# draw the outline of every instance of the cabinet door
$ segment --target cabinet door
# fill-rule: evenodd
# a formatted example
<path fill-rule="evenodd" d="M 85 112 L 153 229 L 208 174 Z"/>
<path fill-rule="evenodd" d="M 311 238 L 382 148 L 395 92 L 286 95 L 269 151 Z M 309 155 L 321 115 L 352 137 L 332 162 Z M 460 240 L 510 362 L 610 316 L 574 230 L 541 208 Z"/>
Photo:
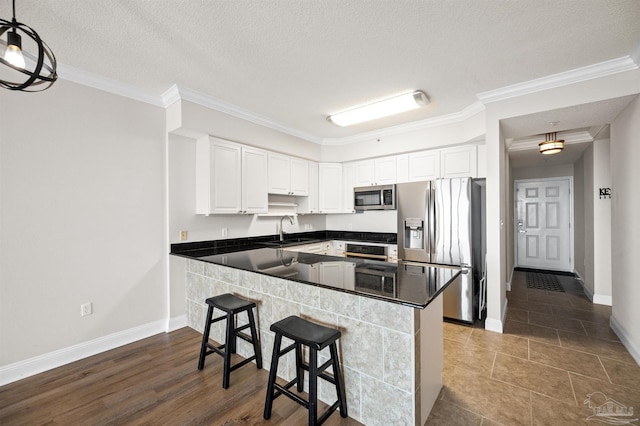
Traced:
<path fill-rule="evenodd" d="M 342 204 L 342 165 L 338 163 L 319 163 L 319 213 L 340 213 Z"/>
<path fill-rule="evenodd" d="M 342 198 L 342 211 L 345 213 L 355 213 L 354 204 L 354 195 L 355 179 L 356 167 L 352 162 L 351 164 L 345 164 L 343 168 L 343 180 L 342 187 L 343 191 Z"/>
<path fill-rule="evenodd" d="M 321 262 L 319 269 L 319 279 L 321 283 L 325 283 L 333 285 L 342 288 L 344 280 L 344 262 Z"/>
<path fill-rule="evenodd" d="M 318 202 L 319 200 L 319 178 L 318 163 L 313 162 L 309 162 L 309 187 L 308 204 L 307 213 L 317 213 L 319 208 Z"/>
<path fill-rule="evenodd" d="M 211 180 L 210 213 L 217 213 L 236 214 L 242 211 L 241 194 L 241 166 L 242 162 L 241 153 L 241 146 L 237 144 L 221 140 L 214 140 L 211 144 L 211 158 L 210 162 L 211 168 Z"/>
<path fill-rule="evenodd" d="M 309 196 L 309 162 L 305 160 L 294 158 L 290 158 L 290 187 L 291 195 L 302 196 Z"/>
<path fill-rule="evenodd" d="M 290 157 L 275 153 L 268 153 L 268 193 L 289 195 L 291 191 L 290 186 Z"/>
<path fill-rule="evenodd" d="M 396 157 L 396 183 L 402 183 L 409 182 L 409 154 L 401 154 Z"/>
<path fill-rule="evenodd" d="M 268 156 L 266 151 L 247 147 L 242 147 L 242 205 L 243 213 L 268 213 L 268 190 L 267 186 L 268 168 Z"/>
<path fill-rule="evenodd" d="M 374 159 L 374 166 L 375 175 L 374 184 L 376 185 L 381 185 L 392 184 L 396 183 L 396 157 L 383 157 L 385 158 Z"/>
<path fill-rule="evenodd" d="M 354 163 L 349 163 L 348 166 L 353 168 L 353 172 L 354 176 L 353 181 L 353 186 L 355 187 L 370 186 L 375 184 L 374 165 L 374 160 L 367 160 Z"/>
<path fill-rule="evenodd" d="M 409 154 L 409 181 L 420 181 L 436 179 L 440 177 L 440 150 L 429 150 L 431 151 L 426 151 Z"/>
<path fill-rule="evenodd" d="M 441 149 L 441 174 L 443 178 L 462 177 L 470 177 L 475 178 L 477 174 L 476 145 L 474 145 Z"/>

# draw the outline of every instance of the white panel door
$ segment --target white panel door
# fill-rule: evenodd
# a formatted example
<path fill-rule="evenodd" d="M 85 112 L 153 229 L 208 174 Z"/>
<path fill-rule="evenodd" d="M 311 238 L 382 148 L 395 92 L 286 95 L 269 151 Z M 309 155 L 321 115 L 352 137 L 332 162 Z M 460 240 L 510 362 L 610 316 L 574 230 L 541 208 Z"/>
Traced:
<path fill-rule="evenodd" d="M 558 180 L 522 181 L 516 181 L 516 208 L 517 266 L 531 268 L 564 271 L 572 271 L 571 252 L 571 205 L 570 182 L 569 178 L 559 178 Z"/>
<path fill-rule="evenodd" d="M 397 176 L 397 172 L 396 157 L 386 157 L 382 158 L 374 159 L 375 185 L 383 185 L 392 184 L 396 183 Z"/>
<path fill-rule="evenodd" d="M 289 195 L 291 191 L 290 188 L 290 157 L 283 155 L 269 152 L 268 157 L 268 193 Z"/>
<path fill-rule="evenodd" d="M 342 189 L 343 183 L 342 168 L 342 164 L 336 163 L 319 163 L 319 213 L 340 213 L 342 205 Z"/>
<path fill-rule="evenodd" d="M 291 195 L 302 196 L 309 196 L 309 162 L 303 159 L 291 158 L 290 161 L 290 183 Z"/>

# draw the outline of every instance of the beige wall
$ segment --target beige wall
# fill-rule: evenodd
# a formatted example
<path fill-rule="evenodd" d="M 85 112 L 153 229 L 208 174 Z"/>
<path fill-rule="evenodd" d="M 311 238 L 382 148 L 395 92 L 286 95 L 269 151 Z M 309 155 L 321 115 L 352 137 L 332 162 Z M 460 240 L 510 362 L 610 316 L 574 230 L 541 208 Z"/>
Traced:
<path fill-rule="evenodd" d="M 165 155 L 164 109 L 62 80 L 45 92 L 35 94 L 2 90 L 0 106 L 0 184 L 0 367 L 156 321 L 164 321 L 167 316 L 166 292 L 165 197 L 163 188 Z M 93 302 L 93 315 L 80 317 L 80 304 Z"/>
<path fill-rule="evenodd" d="M 637 265 L 640 258 L 640 222 L 639 218 L 640 204 L 640 192 L 637 187 L 638 181 L 638 169 L 640 160 L 640 97 L 637 98 L 620 114 L 611 126 L 612 204 L 612 265 L 613 289 L 612 324 L 638 363 L 640 363 L 640 288 L 638 281 Z"/>

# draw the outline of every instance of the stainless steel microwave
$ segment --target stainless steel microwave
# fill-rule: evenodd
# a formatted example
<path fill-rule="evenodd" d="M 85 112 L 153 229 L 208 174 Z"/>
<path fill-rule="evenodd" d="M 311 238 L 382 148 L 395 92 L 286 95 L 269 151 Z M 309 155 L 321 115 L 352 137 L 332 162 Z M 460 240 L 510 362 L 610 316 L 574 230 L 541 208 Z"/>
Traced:
<path fill-rule="evenodd" d="M 356 211 L 377 210 L 396 210 L 396 203 L 395 184 L 389 185 L 372 186 L 362 187 L 358 187 L 354 188 L 354 208 Z"/>

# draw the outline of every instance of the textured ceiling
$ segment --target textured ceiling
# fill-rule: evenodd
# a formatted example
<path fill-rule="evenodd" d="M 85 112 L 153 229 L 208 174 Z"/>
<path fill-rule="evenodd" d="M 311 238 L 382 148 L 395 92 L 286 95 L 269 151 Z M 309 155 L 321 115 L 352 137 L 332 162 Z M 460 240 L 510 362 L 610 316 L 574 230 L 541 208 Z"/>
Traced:
<path fill-rule="evenodd" d="M 479 93 L 628 55 L 640 41 L 640 1 L 636 0 L 388 0 L 235 0 L 17 0 L 17 19 L 35 28 L 56 54 L 59 63 L 160 95 L 175 84 L 238 106 L 290 128 L 321 138 L 342 138 L 391 126 L 458 112 L 476 102 Z M 325 120 L 327 115 L 361 104 L 416 89 L 424 90 L 433 101 L 427 108 L 371 123 L 341 128 Z M 0 17 L 9 18 L 11 0 L 0 0 Z"/>

